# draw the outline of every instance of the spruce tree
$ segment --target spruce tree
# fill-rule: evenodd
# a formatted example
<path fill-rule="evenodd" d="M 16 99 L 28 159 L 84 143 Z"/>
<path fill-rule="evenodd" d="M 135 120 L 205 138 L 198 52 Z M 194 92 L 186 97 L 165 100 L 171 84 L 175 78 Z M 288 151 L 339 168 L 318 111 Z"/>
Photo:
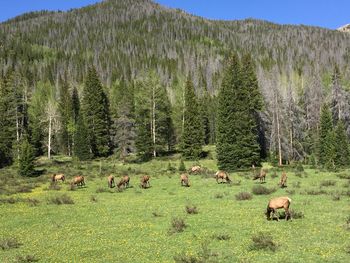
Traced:
<path fill-rule="evenodd" d="M 69 86 L 68 84 L 65 80 L 60 87 L 60 93 L 59 104 L 60 124 L 59 138 L 60 146 L 62 152 L 67 155 L 71 155 L 72 145 L 72 135 L 70 131 L 70 126 L 73 122 L 72 103 L 72 99 L 69 90 Z"/>
<path fill-rule="evenodd" d="M 328 106 L 328 105 L 324 104 L 321 110 L 320 123 L 319 146 L 318 154 L 320 166 L 331 166 L 334 161 L 335 156 L 334 141 L 333 125 L 332 116 L 331 112 Z"/>
<path fill-rule="evenodd" d="M 350 163 L 350 154 L 349 141 L 346 132 L 344 123 L 340 120 L 337 125 L 335 131 L 335 155 L 336 153 L 335 160 L 335 165 L 341 167 L 348 166 Z"/>
<path fill-rule="evenodd" d="M 94 156 L 107 156 L 110 152 L 110 145 L 111 147 L 110 138 L 110 121 L 109 104 L 108 99 L 104 91 L 95 69 L 91 67 L 88 72 L 83 92 L 82 109 L 87 127 L 91 149 Z"/>
<path fill-rule="evenodd" d="M 242 82 L 240 78 L 241 77 L 240 66 L 238 58 L 236 55 L 232 55 L 229 59 L 225 70 L 221 88 L 219 91 L 218 97 L 217 124 L 216 145 L 218 164 L 219 169 L 231 171 L 237 168 L 240 157 L 238 153 L 239 141 L 239 133 L 238 135 L 239 128 L 237 120 L 242 117 L 238 112 L 238 106 L 236 102 L 241 98 L 236 97 Z"/>
<path fill-rule="evenodd" d="M 21 143 L 20 147 L 20 151 L 18 167 L 18 174 L 21 176 L 33 176 L 35 173 L 34 167 L 35 155 L 33 147 L 26 138 L 24 138 Z"/>
<path fill-rule="evenodd" d="M 76 125 L 76 130 L 74 136 L 74 145 L 73 150 L 75 158 L 76 157 L 81 161 L 83 161 L 91 159 L 92 155 L 89 140 L 87 126 L 85 123 L 83 115 L 78 116 L 78 121 Z"/>
<path fill-rule="evenodd" d="M 203 130 L 202 126 L 200 113 L 199 109 L 199 105 L 196 97 L 193 84 L 190 76 L 188 76 L 185 87 L 185 93 L 184 100 L 185 98 L 184 113 L 184 128 L 182 138 L 182 154 L 185 159 L 198 159 L 202 153 L 203 137 Z"/>
<path fill-rule="evenodd" d="M 0 168 L 6 165 L 9 165 L 12 161 L 12 146 L 15 141 L 16 137 L 16 111 L 17 105 L 15 95 L 15 90 L 13 86 L 12 79 L 12 73 L 8 73 L 4 80 L 5 81 L 0 81 Z"/>
<path fill-rule="evenodd" d="M 208 145 L 210 142 L 210 136 L 211 134 L 209 116 L 209 112 L 210 98 L 208 94 L 206 93 L 199 101 L 200 109 L 200 113 L 203 130 L 203 141 L 205 145 Z"/>

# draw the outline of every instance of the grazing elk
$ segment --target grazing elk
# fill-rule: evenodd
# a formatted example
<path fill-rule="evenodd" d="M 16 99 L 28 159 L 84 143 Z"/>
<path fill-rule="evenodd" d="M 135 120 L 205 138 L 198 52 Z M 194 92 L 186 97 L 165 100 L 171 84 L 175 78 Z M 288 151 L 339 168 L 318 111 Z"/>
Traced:
<path fill-rule="evenodd" d="M 63 182 L 65 181 L 65 175 L 63 174 L 53 174 L 52 178 L 52 182 L 56 182 L 60 180 Z"/>
<path fill-rule="evenodd" d="M 217 183 L 219 183 L 219 179 L 221 179 L 221 182 L 222 184 L 224 179 L 226 183 L 231 183 L 231 179 L 229 177 L 227 172 L 219 170 L 219 171 L 216 172 L 215 176 Z"/>
<path fill-rule="evenodd" d="M 124 176 L 123 176 L 117 185 L 118 189 L 119 188 L 122 186 L 125 188 L 129 187 L 130 177 L 126 175 Z"/>
<path fill-rule="evenodd" d="M 197 174 L 202 172 L 204 170 L 199 166 L 193 166 L 189 171 L 190 174 Z"/>
<path fill-rule="evenodd" d="M 278 197 L 270 200 L 268 204 L 266 213 L 267 219 L 268 220 L 270 220 L 276 218 L 277 218 L 277 221 L 279 221 L 279 218 L 277 214 L 276 215 L 277 209 L 279 209 L 284 208 L 285 212 L 285 219 L 288 220 L 288 217 L 291 221 L 292 219 L 291 215 L 289 211 L 289 207 L 291 203 L 291 199 L 288 197 Z M 272 214 L 272 218 L 271 217 L 271 212 Z"/>
<path fill-rule="evenodd" d="M 190 187 L 189 180 L 189 178 L 187 174 L 181 174 L 180 177 L 181 182 L 181 186 L 183 186 Z"/>
<path fill-rule="evenodd" d="M 258 180 L 260 180 L 260 184 L 261 183 L 265 182 L 266 174 L 266 170 L 262 168 L 261 167 L 260 173 L 256 174 L 253 179 L 254 180 L 260 179 Z"/>
<path fill-rule="evenodd" d="M 285 171 L 283 171 L 281 177 L 279 184 L 281 188 L 283 188 L 287 187 L 286 182 L 287 184 L 287 173 L 286 175 Z"/>
<path fill-rule="evenodd" d="M 142 188 L 146 188 L 150 187 L 150 176 L 146 175 L 144 175 L 143 177 L 142 175 L 140 187 Z"/>
<path fill-rule="evenodd" d="M 80 187 L 85 186 L 85 181 L 84 176 L 75 176 L 72 182 L 71 183 L 72 187 L 73 185 L 82 186 Z"/>
<path fill-rule="evenodd" d="M 108 187 L 111 188 L 115 187 L 115 184 L 114 177 L 115 176 L 112 175 L 108 176 L 107 181 L 108 179 Z"/>

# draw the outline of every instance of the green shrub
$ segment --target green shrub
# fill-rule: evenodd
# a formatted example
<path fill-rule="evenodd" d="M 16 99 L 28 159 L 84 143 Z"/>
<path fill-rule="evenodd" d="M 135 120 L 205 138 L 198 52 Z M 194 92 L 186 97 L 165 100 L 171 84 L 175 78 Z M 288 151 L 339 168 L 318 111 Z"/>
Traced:
<path fill-rule="evenodd" d="M 22 244 L 15 238 L 9 237 L 11 238 L 7 238 L 0 240 L 0 247 L 2 250 L 6 250 L 20 247 Z"/>
<path fill-rule="evenodd" d="M 268 195 L 276 191 L 276 189 L 274 188 L 268 188 L 261 185 L 256 185 L 258 186 L 254 186 L 252 189 L 253 194 L 258 195 Z"/>
<path fill-rule="evenodd" d="M 186 168 L 183 160 L 181 160 L 178 170 L 181 172 L 187 171 L 186 170 Z"/>
<path fill-rule="evenodd" d="M 199 211 L 198 210 L 196 206 L 186 206 L 185 211 L 186 209 L 187 214 L 198 214 Z"/>
<path fill-rule="evenodd" d="M 252 242 L 251 249 L 254 250 L 270 250 L 274 252 L 277 248 L 277 244 L 273 241 L 273 239 L 271 235 L 267 233 L 263 233 L 261 232 L 256 235 L 255 234 L 252 238 L 253 244 Z"/>
<path fill-rule="evenodd" d="M 35 174 L 34 165 L 35 156 L 34 154 L 34 150 L 33 146 L 29 143 L 27 139 L 24 139 L 21 144 L 20 148 L 19 163 L 18 170 L 18 174 L 21 176 L 29 177 L 34 175 Z"/>
<path fill-rule="evenodd" d="M 183 232 L 187 226 L 184 220 L 185 219 L 179 218 L 173 218 L 171 222 L 171 228 L 169 229 L 169 233 L 171 234 Z"/>
<path fill-rule="evenodd" d="M 323 180 L 322 182 L 321 180 L 320 186 L 328 187 L 329 186 L 334 186 L 336 185 L 336 181 L 332 180 Z"/>
<path fill-rule="evenodd" d="M 74 200 L 69 196 L 65 194 L 63 194 L 63 195 L 50 198 L 48 201 L 49 201 L 49 204 L 63 205 L 64 204 L 74 204 Z"/>
<path fill-rule="evenodd" d="M 236 200 L 242 201 L 243 200 L 251 200 L 252 198 L 252 194 L 251 194 L 248 192 L 241 192 L 236 195 L 235 196 Z"/>

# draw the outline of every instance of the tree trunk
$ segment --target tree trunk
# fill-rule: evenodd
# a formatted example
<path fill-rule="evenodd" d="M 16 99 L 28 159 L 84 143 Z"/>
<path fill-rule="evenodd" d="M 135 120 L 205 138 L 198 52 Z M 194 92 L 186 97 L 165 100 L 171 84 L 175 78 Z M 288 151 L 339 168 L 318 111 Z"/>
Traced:
<path fill-rule="evenodd" d="M 52 125 L 52 118 L 53 117 L 49 116 L 49 127 L 48 142 L 48 159 L 51 159 L 51 141 Z"/>
<path fill-rule="evenodd" d="M 152 126 L 152 131 L 153 149 L 153 156 L 155 157 L 157 156 L 156 149 L 156 131 L 155 114 L 156 107 L 155 98 L 155 87 L 153 87 L 152 90 L 152 118 L 151 122 Z"/>
<path fill-rule="evenodd" d="M 282 166 L 282 157 L 281 140 L 280 131 L 279 114 L 277 104 L 277 95 L 275 98 L 276 112 L 277 131 L 278 143 L 279 160 L 279 166 Z"/>

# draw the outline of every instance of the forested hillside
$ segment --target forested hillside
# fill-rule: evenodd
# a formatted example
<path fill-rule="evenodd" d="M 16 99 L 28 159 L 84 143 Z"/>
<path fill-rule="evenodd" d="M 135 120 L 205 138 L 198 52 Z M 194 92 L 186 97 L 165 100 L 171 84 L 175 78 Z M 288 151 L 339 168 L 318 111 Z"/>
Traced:
<path fill-rule="evenodd" d="M 319 149 L 320 111 L 325 102 L 333 114 L 333 126 L 339 120 L 343 120 L 349 136 L 350 132 L 349 76 L 350 70 L 350 34 L 315 27 L 282 25 L 256 20 L 232 21 L 213 21 L 190 15 L 180 10 L 168 9 L 148 0 L 107 0 L 98 4 L 66 12 L 39 12 L 27 14 L 0 24 L 0 56 L 2 115 L 3 128 L 1 135 L 8 143 L 1 142 L 1 155 L 14 155 L 12 139 L 18 143 L 23 134 L 28 134 L 38 156 L 48 152 L 72 154 L 76 146 L 86 144 L 80 141 L 84 134 L 94 141 L 89 153 L 95 156 L 106 156 L 116 150 L 122 159 L 131 152 L 139 152 L 144 157 L 157 156 L 157 152 L 170 151 L 176 147 L 180 149 L 184 123 L 186 81 L 189 75 L 198 100 L 198 110 L 203 129 L 203 143 L 216 143 L 216 121 L 217 97 L 224 74 L 225 58 L 232 52 L 237 53 L 240 58 L 249 53 L 256 65 L 256 74 L 259 86 L 264 99 L 264 106 L 259 113 L 259 133 L 263 158 L 270 152 L 274 157 L 278 152 L 284 160 L 317 159 Z M 83 158 L 89 158 L 88 149 L 79 149 Z M 97 124 L 90 120 L 91 116 L 97 116 L 102 121 Z M 78 116 L 80 108 L 85 115 L 85 120 Z M 96 92 L 97 96 L 88 97 L 89 92 Z M 91 134 L 91 130 L 98 130 L 96 134 Z"/>

